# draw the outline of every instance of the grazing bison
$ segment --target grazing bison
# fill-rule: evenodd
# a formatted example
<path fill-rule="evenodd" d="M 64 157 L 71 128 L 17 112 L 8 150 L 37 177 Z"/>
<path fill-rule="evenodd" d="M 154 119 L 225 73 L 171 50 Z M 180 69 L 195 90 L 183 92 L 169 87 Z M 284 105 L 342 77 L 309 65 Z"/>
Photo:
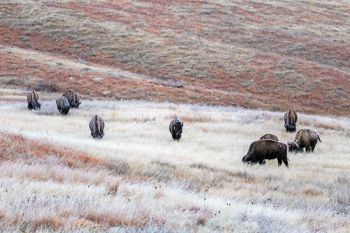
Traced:
<path fill-rule="evenodd" d="M 100 116 L 96 115 L 94 116 L 93 116 L 89 124 L 90 130 L 91 130 L 91 134 L 93 138 L 101 139 L 104 135 L 104 121 Z"/>
<path fill-rule="evenodd" d="M 258 163 L 261 165 L 265 163 L 265 159 L 271 160 L 272 159 L 276 159 L 277 157 L 278 162 L 278 166 L 279 166 L 283 163 L 288 167 L 287 149 L 287 145 L 283 143 L 272 140 L 259 140 L 254 142 L 250 145 L 250 147 L 248 153 L 242 158 L 242 162 L 247 163 L 254 164 Z"/>
<path fill-rule="evenodd" d="M 303 152 L 305 147 L 306 152 L 313 152 L 318 141 L 322 142 L 319 136 L 315 131 L 308 129 L 302 129 L 298 131 L 293 142 L 288 142 L 288 147 L 289 151 L 298 152 Z"/>
<path fill-rule="evenodd" d="M 279 141 L 278 137 L 272 134 L 267 134 L 263 135 L 261 138 L 260 136 L 260 140 L 270 140 Z"/>
<path fill-rule="evenodd" d="M 175 140 L 179 141 L 181 137 L 183 125 L 183 123 L 176 115 L 175 118 L 171 120 L 169 127 L 170 132 L 172 136 L 173 140 Z"/>
<path fill-rule="evenodd" d="M 295 132 L 296 130 L 297 115 L 295 111 L 291 109 L 289 109 L 284 115 L 284 125 L 286 129 L 287 132 Z"/>
<path fill-rule="evenodd" d="M 28 109 L 32 110 L 32 109 L 36 110 L 41 108 L 41 103 L 38 102 L 39 98 L 39 95 L 34 91 L 31 92 L 27 95 Z"/>
<path fill-rule="evenodd" d="M 68 99 L 70 106 L 70 107 L 75 108 L 79 108 L 80 103 L 81 104 L 78 92 L 72 89 L 71 89 L 67 91 L 62 95 L 64 96 Z"/>
<path fill-rule="evenodd" d="M 60 97 L 62 98 L 56 100 L 57 110 L 58 108 L 59 112 L 65 115 L 69 113 L 70 107 L 68 99 L 64 96 Z"/>

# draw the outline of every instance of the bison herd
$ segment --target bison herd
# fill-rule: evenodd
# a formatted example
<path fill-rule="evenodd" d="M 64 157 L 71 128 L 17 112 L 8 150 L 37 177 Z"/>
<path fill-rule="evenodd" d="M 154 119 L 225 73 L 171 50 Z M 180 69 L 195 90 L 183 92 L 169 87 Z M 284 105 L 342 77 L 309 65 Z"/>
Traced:
<path fill-rule="evenodd" d="M 283 163 L 288 167 L 287 151 L 292 152 L 303 152 L 305 147 L 305 152 L 313 152 L 318 141 L 322 142 L 318 134 L 318 133 L 313 130 L 309 129 L 300 129 L 296 134 L 295 138 L 293 141 L 285 143 L 280 142 L 276 135 L 270 134 L 266 134 L 262 136 L 259 140 L 253 142 L 250 146 L 247 154 L 242 158 L 242 162 L 246 163 L 253 164 L 259 163 L 260 165 L 265 164 L 265 160 L 277 159 L 279 167 Z M 294 110 L 290 109 L 284 114 L 284 125 L 287 132 L 295 132 L 296 130 L 297 115 Z"/>
<path fill-rule="evenodd" d="M 277 136 L 270 134 L 266 134 L 259 138 L 259 140 L 255 141 L 251 144 L 247 153 L 242 159 L 242 163 L 254 164 L 258 163 L 261 165 L 265 164 L 265 160 L 277 159 L 279 167 L 283 162 L 287 168 L 288 165 L 287 151 L 292 152 L 303 152 L 305 147 L 305 152 L 313 152 L 318 141 L 322 142 L 318 134 L 318 133 L 310 129 L 301 129 L 297 132 L 293 141 L 287 142 L 287 144 L 280 142 Z M 72 108 L 78 108 L 81 103 L 78 92 L 72 89 L 70 89 L 63 94 L 60 98 L 56 100 L 57 109 L 62 114 L 67 115 L 71 107 Z M 101 139 L 104 135 L 104 128 L 105 124 L 103 119 L 100 116 L 96 115 L 92 117 L 89 123 L 89 127 L 91 132 L 91 136 L 96 139 Z M 170 121 L 169 130 L 173 140 L 178 141 L 181 139 L 183 128 L 183 123 L 177 115 Z M 284 126 L 287 132 L 296 132 L 297 115 L 295 111 L 290 108 L 284 115 Z M 27 95 L 28 109 L 33 110 L 39 110 L 42 104 L 39 101 L 39 96 L 34 90 Z"/>

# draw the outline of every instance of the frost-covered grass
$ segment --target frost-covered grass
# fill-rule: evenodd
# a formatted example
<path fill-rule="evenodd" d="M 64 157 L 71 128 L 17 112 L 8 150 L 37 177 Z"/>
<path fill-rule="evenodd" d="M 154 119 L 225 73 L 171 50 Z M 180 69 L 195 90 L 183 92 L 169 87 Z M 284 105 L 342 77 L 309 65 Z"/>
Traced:
<path fill-rule="evenodd" d="M 43 108 L 37 112 L 27 110 L 24 102 L 2 102 L 0 109 L 0 131 L 4 132 L 1 144 L 3 157 L 0 164 L 0 210 L 1 228 L 10 231 L 33 230 L 70 232 L 75 231 L 150 232 L 344 232 L 350 231 L 349 211 L 350 175 L 349 119 L 304 115 L 300 114 L 298 128 L 307 127 L 317 130 L 323 142 L 317 144 L 314 154 L 289 154 L 290 168 L 277 166 L 277 161 L 267 161 L 265 166 L 249 166 L 242 164 L 241 159 L 247 151 L 250 143 L 266 133 L 274 133 L 283 143 L 293 139 L 295 134 L 285 133 L 283 126 L 283 113 L 234 108 L 127 101 L 115 102 L 84 100 L 80 109 L 72 110 L 66 117 L 58 114 L 54 101 L 43 101 Z M 99 114 L 105 121 L 105 137 L 101 140 L 93 140 L 88 129 L 89 120 L 95 114 Z M 184 133 L 180 142 L 172 141 L 168 128 L 169 121 L 176 113 L 184 122 Z M 91 162 L 73 162 L 77 160 L 86 161 L 78 156 L 74 156 L 75 152 L 84 153 L 96 159 L 96 166 Z M 63 152 L 42 148 L 39 157 L 35 148 L 42 144 L 54 148 L 65 148 Z M 16 139 L 6 134 L 22 135 L 25 140 L 20 142 L 21 149 L 16 148 Z M 71 150 L 73 154 L 65 154 Z"/>

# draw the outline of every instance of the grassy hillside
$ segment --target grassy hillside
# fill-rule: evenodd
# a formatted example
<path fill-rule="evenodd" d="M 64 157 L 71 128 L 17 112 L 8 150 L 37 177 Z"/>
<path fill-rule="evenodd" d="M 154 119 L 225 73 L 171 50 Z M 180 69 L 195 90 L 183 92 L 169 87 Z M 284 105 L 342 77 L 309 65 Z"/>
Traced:
<path fill-rule="evenodd" d="M 0 232 L 202 232 L 289 232 L 302 233 L 327 232 L 350 233 L 350 117 L 350 2 L 346 0 L 329 1 L 323 0 L 294 1 L 290 0 L 196 0 L 78 0 L 1 0 L 0 5 Z M 322 142 L 318 143 L 314 153 L 289 154 L 289 169 L 283 165 L 278 168 L 276 160 L 266 162 L 265 166 L 250 166 L 241 162 L 251 143 L 266 133 L 273 133 L 284 143 L 294 139 L 295 133 L 286 133 L 283 124 L 283 112 L 291 107 L 299 113 L 297 128 L 310 128 L 319 132 Z M 72 110 L 65 117 L 58 113 L 55 102 L 69 87 L 78 90 L 83 102 L 80 108 Z M 92 139 L 88 125 L 91 117 L 98 113 L 105 121 L 105 137 L 101 140 Z M 184 122 L 184 133 L 180 142 L 173 141 L 168 128 L 170 121 L 177 114 Z M 26 95 L 29 90 L 37 90 L 43 103 L 41 111 L 29 111 L 26 106 Z"/>
<path fill-rule="evenodd" d="M 298 128 L 307 127 L 318 131 L 323 142 L 317 144 L 314 154 L 289 154 L 290 168 L 276 166 L 278 161 L 267 161 L 265 166 L 247 166 L 240 161 L 249 148 L 250 143 L 266 133 L 274 133 L 284 142 L 294 139 L 294 134 L 286 133 L 283 127 L 283 112 L 257 111 L 223 107 L 208 107 L 195 105 L 126 101 L 83 101 L 80 109 L 71 111 L 68 116 L 60 116 L 53 100 L 59 97 L 60 93 L 41 93 L 43 108 L 39 112 L 28 111 L 21 90 L 1 90 L 0 139 L 1 154 L 0 171 L 0 226 L 2 230 L 15 232 L 40 230 L 44 232 L 49 231 L 70 232 L 74 231 L 149 232 L 348 232 L 350 228 L 349 169 L 349 118 L 332 118 L 300 114 Z M 91 139 L 88 124 L 93 114 L 100 114 L 106 122 L 105 137 L 101 140 Z M 174 142 L 168 130 L 168 124 L 175 113 L 184 120 L 184 134 L 180 142 Z"/>
<path fill-rule="evenodd" d="M 0 67 L 1 85 L 61 91 L 72 86 L 88 96 L 101 97 L 112 97 L 118 99 L 141 99 L 153 101 L 163 101 L 243 106 L 249 108 L 262 108 L 277 111 L 293 106 L 298 110 L 306 113 L 349 116 L 350 84 L 350 41 L 350 5 L 348 1 L 289 1 L 265 1 L 257 0 L 241 1 L 215 0 L 199 1 L 145 1 L 122 0 L 118 1 L 20 1 L 6 0 L 0 2 Z M 49 64 L 35 57 L 24 56 L 22 52 L 10 51 L 5 49 L 12 46 L 36 50 L 57 58 L 57 62 Z M 142 80 L 136 80 L 114 72 L 90 72 L 94 67 L 107 66 L 109 70 L 116 68 L 133 72 L 133 76 L 142 76 Z M 74 69 L 60 64 L 62 56 L 78 63 L 92 65 L 85 69 Z M 50 87 L 40 85 L 42 81 L 50 83 Z M 104 80 L 99 82 L 93 81 L 95 76 Z"/>

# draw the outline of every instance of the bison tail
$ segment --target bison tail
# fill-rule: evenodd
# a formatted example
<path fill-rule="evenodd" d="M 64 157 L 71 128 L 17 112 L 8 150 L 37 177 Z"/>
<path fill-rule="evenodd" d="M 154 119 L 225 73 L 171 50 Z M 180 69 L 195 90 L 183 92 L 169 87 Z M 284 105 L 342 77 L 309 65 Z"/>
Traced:
<path fill-rule="evenodd" d="M 321 143 L 322 142 L 319 136 L 318 134 L 318 139 Z"/>

